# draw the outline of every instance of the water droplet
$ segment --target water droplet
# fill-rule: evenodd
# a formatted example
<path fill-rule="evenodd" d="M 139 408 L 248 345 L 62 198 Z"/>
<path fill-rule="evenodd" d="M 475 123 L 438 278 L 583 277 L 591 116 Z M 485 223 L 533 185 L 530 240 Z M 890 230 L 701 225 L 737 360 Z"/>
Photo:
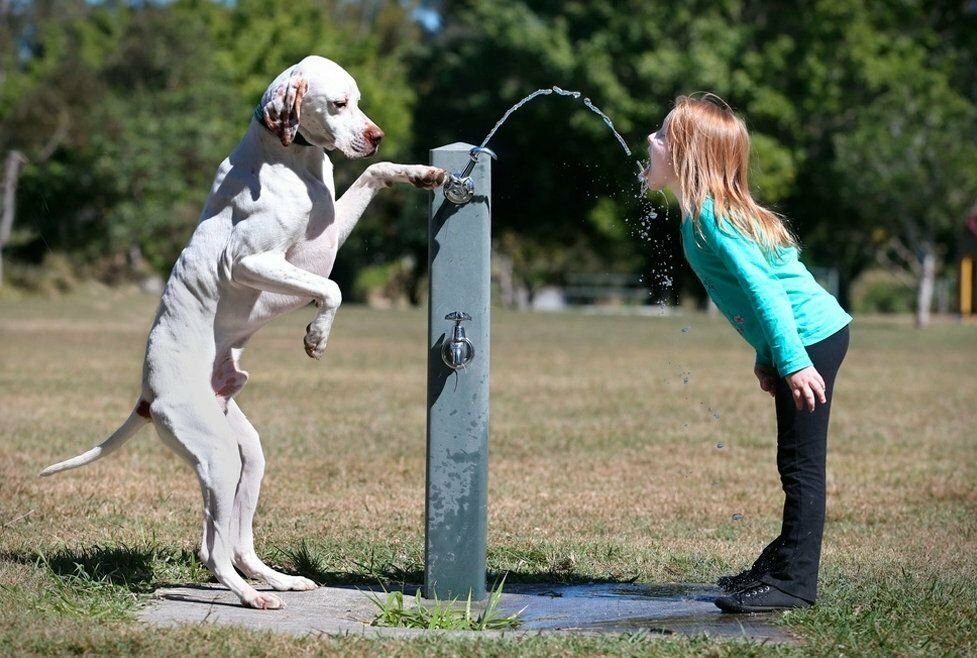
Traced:
<path fill-rule="evenodd" d="M 731 517 L 733 521 L 740 521 L 743 519 L 743 515 L 740 513 L 734 513 Z"/>

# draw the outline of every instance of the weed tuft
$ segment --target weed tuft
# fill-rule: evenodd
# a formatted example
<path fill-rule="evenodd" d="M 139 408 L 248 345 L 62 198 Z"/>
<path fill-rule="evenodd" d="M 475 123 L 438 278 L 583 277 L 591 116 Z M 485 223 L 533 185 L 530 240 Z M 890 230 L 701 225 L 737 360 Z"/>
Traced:
<path fill-rule="evenodd" d="M 499 611 L 505 576 L 501 581 L 494 587 L 483 610 L 476 615 L 470 593 L 463 607 L 459 605 L 457 599 L 445 602 L 435 598 L 432 603 L 424 602 L 419 589 L 413 598 L 413 605 L 406 605 L 404 594 L 400 590 L 388 591 L 384 587 L 385 597 L 371 595 L 371 600 L 379 609 L 379 613 L 370 624 L 377 626 L 383 626 L 435 630 L 467 630 L 474 631 L 497 630 L 511 630 L 519 627 L 522 610 L 507 616 L 502 616 Z"/>

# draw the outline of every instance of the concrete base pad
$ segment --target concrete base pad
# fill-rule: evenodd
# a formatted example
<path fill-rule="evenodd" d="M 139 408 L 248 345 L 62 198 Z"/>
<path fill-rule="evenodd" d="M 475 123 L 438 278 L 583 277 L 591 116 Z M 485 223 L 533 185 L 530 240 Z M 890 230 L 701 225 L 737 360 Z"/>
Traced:
<path fill-rule="evenodd" d="M 521 611 L 522 626 L 517 631 L 504 631 L 505 635 L 573 632 L 594 633 L 647 632 L 657 634 L 681 634 L 731 638 L 738 637 L 777 642 L 791 642 L 792 638 L 783 628 L 773 625 L 777 615 L 732 615 L 720 613 L 712 602 L 719 593 L 714 586 L 695 584 L 645 585 L 621 583 L 558 585 L 508 583 L 500 603 L 499 612 L 503 617 Z M 423 630 L 375 627 L 369 624 L 379 611 L 370 598 L 384 593 L 349 587 L 323 587 L 307 592 L 278 592 L 287 607 L 282 610 L 263 611 L 242 607 L 235 596 L 219 585 L 196 585 L 161 589 L 139 615 L 144 622 L 161 626 L 201 623 L 225 624 L 302 636 L 321 634 L 354 634 L 383 637 L 409 637 L 431 633 Z M 496 637 L 503 632 L 439 631 L 443 634 Z M 407 587 L 404 598 L 410 603 L 416 590 Z"/>

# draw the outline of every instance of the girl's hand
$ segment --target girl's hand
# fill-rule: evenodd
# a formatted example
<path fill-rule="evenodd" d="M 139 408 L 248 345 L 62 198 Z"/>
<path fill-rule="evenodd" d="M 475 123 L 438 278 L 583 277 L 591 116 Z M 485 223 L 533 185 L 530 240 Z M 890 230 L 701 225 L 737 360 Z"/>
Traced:
<path fill-rule="evenodd" d="M 789 375 L 785 378 L 787 384 L 790 389 L 797 409 L 800 410 L 806 407 L 809 411 L 814 412 L 816 401 L 826 405 L 825 386 L 823 378 L 812 365 Z"/>
<path fill-rule="evenodd" d="M 759 365 L 755 365 L 754 372 L 759 382 L 760 388 L 764 391 L 769 393 L 771 397 L 775 397 L 777 377 L 776 372 L 769 368 Z"/>

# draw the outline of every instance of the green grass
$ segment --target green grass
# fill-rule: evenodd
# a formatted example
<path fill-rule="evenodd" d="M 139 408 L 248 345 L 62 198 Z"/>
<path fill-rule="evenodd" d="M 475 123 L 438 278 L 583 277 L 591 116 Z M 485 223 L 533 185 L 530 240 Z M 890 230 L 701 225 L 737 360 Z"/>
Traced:
<path fill-rule="evenodd" d="M 945 321 L 919 333 L 904 319 L 857 318 L 850 353 L 838 381 L 830 438 L 828 518 L 819 606 L 783 615 L 781 622 L 799 641 L 791 647 L 709 639 L 648 636 L 508 638 L 482 641 L 437 637 L 411 641 L 290 637 L 206 626 L 154 630 L 135 621 L 134 611 L 160 586 L 210 581 L 195 557 L 200 521 L 199 491 L 192 472 L 146 429 L 118 453 L 84 469 L 41 480 L 39 468 L 89 448 L 117 427 L 134 404 L 154 300 L 127 291 L 93 289 L 55 300 L 0 298 L 0 654 L 219 655 L 573 655 L 976 655 L 977 645 L 977 328 Z M 747 564 L 779 528 L 781 496 L 774 463 L 774 410 L 751 376 L 752 353 L 722 320 L 691 314 L 662 318 L 517 314 L 499 310 L 493 317 L 489 553 L 490 577 L 519 581 L 707 582 Z M 261 434 L 269 464 L 255 527 L 259 553 L 270 563 L 325 584 L 419 583 L 422 579 L 426 328 L 424 310 L 378 311 L 345 306 L 338 315 L 329 350 L 320 363 L 305 358 L 301 340 L 308 317 L 301 311 L 268 327 L 254 339 L 243 359 L 252 381 L 238 399 Z"/>
<path fill-rule="evenodd" d="M 474 604 L 470 593 L 463 606 L 457 599 L 442 601 L 436 596 L 430 601 L 423 599 L 421 590 L 417 589 L 414 597 L 405 599 L 404 593 L 399 590 L 388 591 L 384 587 L 384 597 L 372 593 L 370 598 L 379 611 L 370 624 L 374 626 L 396 627 L 432 630 L 461 630 L 465 631 L 510 630 L 519 628 L 521 611 L 503 617 L 498 609 L 502 596 L 505 578 L 500 581 L 489 593 L 487 601 L 483 604 Z"/>

